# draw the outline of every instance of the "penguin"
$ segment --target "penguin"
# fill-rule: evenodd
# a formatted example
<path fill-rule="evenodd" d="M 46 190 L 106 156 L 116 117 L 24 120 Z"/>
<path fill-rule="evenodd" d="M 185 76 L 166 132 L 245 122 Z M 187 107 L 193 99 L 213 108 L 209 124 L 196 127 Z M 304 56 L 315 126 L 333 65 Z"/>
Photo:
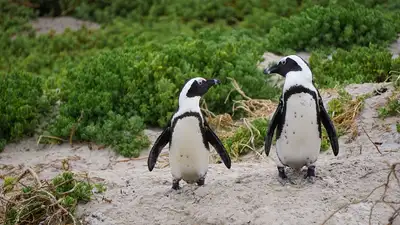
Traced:
<path fill-rule="evenodd" d="M 339 147 L 337 133 L 335 128 L 325 108 L 320 94 L 314 84 L 313 75 L 308 63 L 300 57 L 296 55 L 290 55 L 285 57 L 281 58 L 279 62 L 263 70 L 263 74 L 279 74 L 285 78 L 282 93 L 277 108 L 272 117 L 268 126 L 265 138 L 265 144 L 264 148 L 267 157 L 269 154 L 275 129 L 276 131 L 276 151 L 278 159 L 277 165 L 278 173 L 280 180 L 283 185 L 288 181 L 294 184 L 287 176 L 285 172 L 285 166 L 290 167 L 298 171 L 305 166 L 307 167 L 307 172 L 304 177 L 311 183 L 315 183 L 315 164 L 320 153 L 321 139 L 321 122 L 327 132 L 334 155 L 337 156 L 339 152 Z"/>
<path fill-rule="evenodd" d="M 213 146 L 227 168 L 231 169 L 231 158 L 218 137 L 209 126 L 200 109 L 199 103 L 201 98 L 212 86 L 220 84 L 220 81 L 216 79 L 205 79 L 201 77 L 197 77 L 186 81 L 179 95 L 179 104 L 177 110 L 170 120 L 168 124 L 160 135 L 156 140 L 150 151 L 147 163 L 149 171 L 152 171 L 156 163 L 158 157 L 162 149 L 169 143 L 169 160 L 172 177 L 172 189 L 176 190 L 180 189 L 179 181 L 183 180 L 189 184 L 197 183 L 198 187 L 204 185 L 209 163 L 209 143 Z"/>

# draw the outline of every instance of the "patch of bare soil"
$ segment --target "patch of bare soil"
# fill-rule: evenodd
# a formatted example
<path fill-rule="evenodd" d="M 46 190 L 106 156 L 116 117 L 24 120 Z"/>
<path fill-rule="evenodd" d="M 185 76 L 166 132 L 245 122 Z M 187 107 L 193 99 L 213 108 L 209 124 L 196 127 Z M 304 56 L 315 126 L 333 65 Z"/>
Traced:
<path fill-rule="evenodd" d="M 182 189 L 178 191 L 171 191 L 171 176 L 168 164 L 168 152 L 165 148 L 154 170 L 149 172 L 146 164 L 148 151 L 143 152 L 141 158 L 128 160 L 116 155 L 108 149 L 102 149 L 97 146 L 78 145 L 73 147 L 67 144 L 48 146 L 37 145 L 35 139 L 26 140 L 20 143 L 8 145 L 4 152 L 0 154 L 0 174 L 17 175 L 24 167 L 32 167 L 39 175 L 41 179 L 49 179 L 61 171 L 62 161 L 67 158 L 71 170 L 75 172 L 87 172 L 88 176 L 105 183 L 108 189 L 102 196 L 78 208 L 78 215 L 85 224 L 98 225 L 121 224 L 119 225 L 164 224 L 301 224 L 353 225 L 360 224 L 388 224 L 388 220 L 400 206 L 400 186 L 393 174 L 400 174 L 400 165 L 393 170 L 389 178 L 390 182 L 386 185 L 391 165 L 400 161 L 400 134 L 396 132 L 395 124 L 400 118 L 388 118 L 384 120 L 377 118 L 377 108 L 383 105 L 394 89 L 388 85 L 388 91 L 379 95 L 374 95 L 366 100 L 365 106 L 357 120 L 359 134 L 354 141 L 348 143 L 347 137 L 340 137 L 340 154 L 335 158 L 330 150 L 321 154 L 317 163 L 317 181 L 313 185 L 303 179 L 303 174 L 296 174 L 288 169 L 288 175 L 298 184 L 282 186 L 278 181 L 278 174 L 275 163 L 276 157 L 274 145 L 270 157 L 253 155 L 242 162 L 234 163 L 229 171 L 223 164 L 210 164 L 205 186 L 199 187 L 181 182 Z M 372 92 L 384 84 L 362 84 L 346 86 L 346 91 L 355 96 Z M 327 91 L 321 93 L 326 101 L 338 96 L 334 93 Z M 161 130 L 148 130 L 147 133 L 154 142 Z M 400 219 L 396 218 L 393 224 L 400 224 Z"/>
<path fill-rule="evenodd" d="M 97 24 L 89 21 L 84 21 L 71 17 L 65 16 L 61 16 L 63 17 L 41 17 L 31 22 L 32 27 L 33 27 L 38 34 L 48 33 L 53 30 L 56 34 L 64 33 L 65 29 L 69 28 L 70 30 L 75 31 L 80 29 L 84 26 L 89 29 L 99 29 L 100 25 Z"/>

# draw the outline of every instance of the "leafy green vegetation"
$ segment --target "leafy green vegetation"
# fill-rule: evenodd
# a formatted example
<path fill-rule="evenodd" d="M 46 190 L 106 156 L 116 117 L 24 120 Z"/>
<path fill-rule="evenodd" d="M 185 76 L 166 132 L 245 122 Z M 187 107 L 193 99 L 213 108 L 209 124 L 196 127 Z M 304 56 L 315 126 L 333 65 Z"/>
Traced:
<path fill-rule="evenodd" d="M 394 116 L 399 116 L 400 114 L 400 94 L 395 92 L 393 94 L 388 100 L 385 106 L 379 108 L 379 116 L 380 118 L 384 118 Z"/>
<path fill-rule="evenodd" d="M 271 30 L 268 37 L 271 49 L 276 52 L 285 52 L 289 49 L 302 51 L 303 50 L 313 50 L 317 48 L 326 48 L 335 47 L 348 49 L 354 45 L 367 46 L 371 43 L 381 44 L 387 41 L 393 41 L 396 37 L 396 30 L 392 24 L 396 22 L 385 16 L 381 11 L 367 8 L 360 4 L 350 4 L 345 7 L 335 5 L 331 5 L 326 7 L 316 6 L 306 9 L 302 12 L 289 18 L 285 18 L 279 21 Z"/>
<path fill-rule="evenodd" d="M 64 88 L 60 95 L 62 102 L 59 115 L 51 127 L 50 131 L 52 135 L 68 137 L 72 128 L 82 116 L 74 137 L 80 140 L 92 140 L 114 146 L 118 152 L 125 156 L 138 156 L 139 150 L 148 146 L 148 142 L 141 131 L 144 127 L 143 123 L 150 125 L 163 126 L 167 123 L 177 106 L 179 92 L 185 80 L 194 76 L 217 77 L 224 83 L 212 90 L 205 96 L 209 109 L 215 112 L 226 112 L 232 110 L 232 101 L 224 104 L 226 97 L 232 89 L 226 77 L 234 78 L 243 85 L 243 89 L 252 97 L 274 98 L 278 91 L 264 83 L 264 75 L 253 66 L 260 53 L 256 44 L 244 33 L 233 32 L 228 36 L 220 36 L 221 32 L 205 30 L 196 38 L 178 37 L 170 40 L 168 45 L 153 43 L 147 45 L 103 51 L 85 59 L 76 66 L 64 69 L 66 78 L 61 84 Z M 232 93 L 229 99 L 242 99 L 238 93 Z M 123 121 L 132 121 L 127 124 Z M 218 38 L 222 40 L 215 43 Z"/>
<path fill-rule="evenodd" d="M 41 124 L 40 133 L 78 141 L 92 141 L 111 146 L 123 156 L 135 157 L 150 143 L 142 130 L 148 126 L 164 126 L 177 106 L 177 95 L 185 79 L 197 76 L 219 78 L 223 84 L 209 91 L 204 98 L 210 111 L 214 113 L 232 113 L 233 102 L 244 99 L 241 94 L 233 92 L 228 78 L 234 78 L 240 87 L 250 98 L 276 100 L 280 93 L 279 89 L 271 86 L 256 65 L 265 51 L 286 52 L 308 49 L 313 50 L 310 63 L 319 87 L 329 87 L 356 82 L 379 82 L 387 79 L 396 80 L 394 71 L 399 71 L 399 60 L 393 60 L 385 45 L 396 37 L 396 32 L 400 32 L 398 2 L 394 0 L 383 1 L 375 0 L 365 1 L 297 0 L 269 1 L 259 0 L 223 0 L 206 2 L 199 0 L 139 0 L 93 1 L 89 0 L 71 1 L 44 1 L 40 0 L 22 1 L 0 0 L 0 76 L 6 78 L 0 80 L 0 150 L 9 142 L 18 140 L 26 135 L 32 136 Z M 54 33 L 39 35 L 26 23 L 40 15 L 68 15 L 103 23 L 99 30 L 82 29 L 77 31 L 66 30 L 61 36 Z M 326 59 L 332 51 L 332 60 Z M 241 113 L 235 113 L 235 119 L 240 117 Z"/>
<path fill-rule="evenodd" d="M 19 140 L 21 138 L 25 135 L 33 135 L 35 129 L 39 123 L 40 118 L 44 113 L 48 112 L 50 106 L 47 98 L 41 87 L 42 83 L 42 77 L 25 72 L 20 72 L 13 72 L 6 74 L 0 72 L 0 150 L 2 150 L 6 142 Z"/>
<path fill-rule="evenodd" d="M 89 183 L 84 181 L 77 181 L 74 172 L 66 171 L 54 177 L 51 181 L 52 185 L 55 187 L 54 196 L 58 199 L 65 198 L 61 203 L 63 205 L 73 213 L 78 202 L 88 202 L 92 197 L 94 192 L 101 193 L 107 190 L 103 185 L 98 183 L 94 184 Z"/>
<path fill-rule="evenodd" d="M 4 178 L 3 188 L 4 192 L 8 192 L 12 190 L 13 189 L 13 185 L 15 184 L 16 179 L 15 177 L 7 176 L 5 177 Z"/>
<path fill-rule="evenodd" d="M 191 0 L 186 1 L 180 0 L 150 0 L 126 1 L 124 0 L 92 2 L 87 0 L 78 5 L 75 9 L 73 14 L 79 18 L 91 20 L 102 23 L 110 21 L 116 17 L 120 17 L 128 19 L 132 21 L 152 21 L 156 22 L 164 20 L 171 20 L 186 23 L 190 23 L 195 27 L 201 27 L 211 23 L 220 22 L 227 25 L 233 25 L 238 24 L 250 17 L 264 13 L 270 13 L 275 17 L 268 17 L 277 19 L 281 16 L 287 16 L 297 11 L 298 2 L 294 0 L 275 1 L 269 0 L 265 1 L 259 0 L 253 0 L 249 1 L 243 0 L 225 0 L 213 1 Z"/>
<path fill-rule="evenodd" d="M 39 180 L 36 173 L 33 170 L 29 169 L 17 178 L 9 177 L 3 186 L 7 200 L 5 216 L 5 225 L 11 225 L 20 224 L 27 221 L 33 221 L 29 224 L 36 224 L 42 222 L 53 225 L 56 220 L 58 224 L 76 223 L 77 219 L 73 217 L 78 203 L 85 203 L 91 200 L 94 194 L 106 191 L 105 185 L 98 183 L 91 183 L 86 180 L 78 179 L 77 175 L 69 171 L 64 171 L 46 183 Z M 34 184 L 28 184 L 18 185 L 22 182 L 20 180 L 29 173 L 34 179 L 38 183 Z"/>
<path fill-rule="evenodd" d="M 378 82 L 383 82 L 390 78 L 389 72 L 391 71 L 393 61 L 391 53 L 386 48 L 371 44 L 367 47 L 363 46 L 357 46 L 350 49 L 351 50 L 337 49 L 332 55 L 330 60 L 327 54 L 322 51 L 315 51 L 310 58 L 310 64 L 317 84 L 321 87 L 333 87 L 337 85 L 343 85 L 353 83 Z"/>
<path fill-rule="evenodd" d="M 1 42 L 5 41 L 5 37 L 11 37 L 11 36 L 23 31 L 32 31 L 27 23 L 31 19 L 37 17 L 33 10 L 25 7 L 21 7 L 20 5 L 11 3 L 7 0 L 0 0 L 0 26 L 1 34 L 0 32 Z"/>
<path fill-rule="evenodd" d="M 396 88 L 400 90 L 400 57 L 397 57 L 397 58 L 393 60 L 392 66 L 390 74 L 391 74 L 391 80 Z"/>

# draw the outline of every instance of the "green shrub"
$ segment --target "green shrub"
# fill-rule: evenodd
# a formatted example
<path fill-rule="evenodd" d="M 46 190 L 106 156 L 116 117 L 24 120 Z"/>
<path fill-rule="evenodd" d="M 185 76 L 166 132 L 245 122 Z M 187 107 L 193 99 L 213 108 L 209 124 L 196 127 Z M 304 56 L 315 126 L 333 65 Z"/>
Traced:
<path fill-rule="evenodd" d="M 116 49 L 111 51 L 103 51 L 93 58 L 86 60 L 77 68 L 70 69 L 70 73 L 66 75 L 71 82 L 71 88 L 66 87 L 67 91 L 66 95 L 71 96 L 71 90 L 84 90 L 101 89 L 105 96 L 98 100 L 94 100 L 90 97 L 78 97 L 83 100 L 88 101 L 85 105 L 98 107 L 109 102 L 115 102 L 119 107 L 118 112 L 131 112 L 131 115 L 138 115 L 144 118 L 146 124 L 164 126 L 170 117 L 172 112 L 177 105 L 177 93 L 183 84 L 185 79 L 197 76 L 220 78 L 224 85 L 215 88 L 205 96 L 209 108 L 217 113 L 231 111 L 232 103 L 224 104 L 225 99 L 232 88 L 227 77 L 236 79 L 249 97 L 274 98 L 278 94 L 279 90 L 269 87 L 265 82 L 265 76 L 254 65 L 262 52 L 258 41 L 250 38 L 246 33 L 240 33 L 236 31 L 228 32 L 222 32 L 207 30 L 198 34 L 198 38 L 177 37 L 166 45 L 156 44 L 156 43 L 140 46 Z M 72 115 L 79 117 L 81 106 L 77 103 L 73 103 L 74 109 Z M 240 93 L 232 93 L 229 99 L 241 99 Z M 91 92 L 76 92 L 77 96 L 93 94 Z M 103 112 L 114 108 L 110 106 L 104 106 Z M 94 93 L 93 97 L 100 98 L 98 93 Z"/>
<path fill-rule="evenodd" d="M 171 1 L 172 5 L 169 10 L 170 13 L 175 12 L 177 17 L 183 19 L 183 21 L 188 21 L 197 20 L 210 23 L 220 20 L 224 20 L 229 25 L 234 25 L 244 20 L 248 17 L 258 17 L 264 14 L 272 14 L 276 17 L 283 16 L 288 16 L 296 12 L 297 8 L 297 0 L 292 0 L 274 1 L 270 0 L 266 1 L 258 0 L 224 0 L 204 2 L 203 0 L 189 0 L 187 1 Z M 257 24 L 259 23 L 253 20 Z"/>
<path fill-rule="evenodd" d="M 235 25 L 245 20 L 255 22 L 257 27 L 263 27 L 267 21 L 260 22 L 254 18 L 264 14 L 274 15 L 272 17 L 288 16 L 296 12 L 298 5 L 296 0 L 272 1 L 253 0 L 249 1 L 245 0 L 222 0 L 214 1 L 192 0 L 147 0 L 135 1 L 117 0 L 115 1 L 104 1 L 98 2 L 84 1 L 75 8 L 74 15 L 80 18 L 97 21 L 103 23 L 107 23 L 118 17 L 125 18 L 131 21 L 142 22 L 149 21 L 177 21 L 187 23 L 195 23 L 197 27 L 203 27 L 208 24 L 220 21 L 228 25 Z M 272 18 L 271 15 L 263 18 Z"/>
<path fill-rule="evenodd" d="M 245 17 L 243 21 L 240 24 L 241 27 L 247 28 L 252 30 L 253 32 L 261 34 L 261 35 L 265 35 L 273 26 L 280 18 L 279 16 L 274 13 L 270 12 L 266 12 L 264 9 L 254 8 L 253 13 Z"/>
<path fill-rule="evenodd" d="M 45 3 L 50 11 L 44 14 L 50 15 L 58 2 L 63 13 L 104 23 L 101 29 L 94 31 L 83 29 L 76 31 L 67 30 L 63 35 L 46 34 L 35 37 L 26 22 L 37 15 L 35 11 L 18 3 L 11 3 L 6 0 L 0 0 L 0 41 L 0 72 L 23 79 L 12 78 L 0 81 L 1 85 L 9 86 L 8 82 L 15 83 L 15 92 L 21 92 L 25 99 L 9 99 L 0 103 L 1 111 L 11 109 L 2 107 L 8 103 L 29 107 L 30 112 L 22 116 L 8 112 L 0 118 L 2 123 L 6 118 L 8 122 L 0 124 L 0 149 L 8 142 L 26 134 L 31 135 L 41 114 L 48 110 L 49 105 L 61 100 L 60 112 L 56 114 L 47 130 L 52 134 L 67 138 L 72 134 L 75 140 L 95 141 L 112 146 L 124 156 L 138 156 L 141 149 L 147 147 L 150 143 L 143 133 L 145 125 L 164 126 L 177 106 L 177 95 L 185 79 L 198 76 L 219 78 L 223 84 L 212 89 L 204 98 L 210 110 L 216 113 L 231 113 L 233 100 L 243 99 L 241 95 L 232 91 L 232 86 L 227 78 L 234 78 L 249 97 L 256 98 L 276 99 L 281 90 L 268 86 L 265 82 L 265 76 L 256 68 L 256 64 L 265 50 L 283 51 L 287 49 L 298 50 L 319 48 L 340 47 L 348 50 L 338 50 L 333 56 L 333 61 L 326 60 L 327 55 L 320 50 L 312 55 L 311 64 L 318 84 L 327 87 L 346 83 L 383 81 L 387 76 L 389 70 L 397 70 L 396 63 L 391 61 L 388 52 L 375 46 L 351 48 L 354 44 L 367 46 L 370 42 L 380 44 L 393 39 L 400 26 L 393 22 L 399 19 L 396 0 L 389 0 L 385 3 L 378 0 L 355 1 L 368 7 L 377 7 L 371 10 L 359 5 L 348 6 L 354 1 L 306 0 L 302 1 L 294 0 L 273 1 L 253 0 L 226 0 L 205 2 L 201 0 L 97 1 L 57 1 L 38 0 L 26 1 L 32 3 Z M 10 37 L 27 30 L 29 35 L 18 35 L 12 39 Z M 0 97 L 4 98 L 7 89 L 2 88 Z M 312 6 L 312 2 L 324 7 Z M 281 17 L 291 17 L 280 21 Z M 272 28 L 267 40 L 266 35 Z"/>
<path fill-rule="evenodd" d="M 351 4 L 356 3 L 364 6 L 368 8 L 379 7 L 385 9 L 394 9 L 397 4 L 398 6 L 398 2 L 395 0 L 339 0 L 341 1 L 335 0 L 303 0 L 302 3 L 302 8 L 309 7 L 311 7 L 315 5 L 326 7 L 330 5 L 339 5 L 345 7 L 349 6 L 349 4 Z"/>
<path fill-rule="evenodd" d="M 134 156 L 138 156 L 141 150 L 149 145 L 149 141 L 143 132 L 144 126 L 144 121 L 140 118 L 136 117 L 138 108 L 129 108 L 134 102 L 127 101 L 133 94 L 137 94 L 135 97 L 147 94 L 150 90 L 146 90 L 147 86 L 141 89 L 140 85 L 146 82 L 153 83 L 144 77 L 140 80 L 130 79 L 134 75 L 142 68 L 139 64 L 136 67 L 130 63 L 141 55 L 134 52 L 112 51 L 104 51 L 96 56 L 87 58 L 79 66 L 70 68 L 66 73 L 67 79 L 62 83 L 61 96 L 65 96 L 65 102 L 60 109 L 60 114 L 55 122 L 50 129 L 51 134 L 65 137 L 69 137 L 71 131 L 80 117 L 81 119 L 76 129 L 75 138 L 81 140 L 94 141 L 113 146 L 120 155 L 129 157 Z M 147 103 L 137 101 L 142 99 L 131 99 L 139 104 L 133 106 L 145 107 Z M 128 108 L 130 111 L 125 111 L 124 107 Z M 129 93 L 130 89 L 132 94 Z"/>
<path fill-rule="evenodd" d="M 269 50 L 280 53 L 285 52 L 289 49 L 298 50 L 312 50 L 318 48 L 338 47 L 348 49 L 354 45 L 368 46 L 370 43 L 381 44 L 396 39 L 396 31 L 393 25 L 396 21 L 393 21 L 387 17 L 379 10 L 365 8 L 362 5 L 356 4 L 344 7 L 337 5 L 333 5 L 325 7 L 316 6 L 306 9 L 299 14 L 280 20 L 271 30 L 268 36 L 270 42 L 269 46 Z"/>
<path fill-rule="evenodd" d="M 112 49 L 118 47 L 136 45 L 151 41 L 163 43 L 168 42 L 169 38 L 177 35 L 183 33 L 191 35 L 191 31 L 188 27 L 165 23 L 157 24 L 140 25 L 136 23 L 132 24 L 127 21 L 116 20 L 106 28 L 93 31 L 85 28 L 75 31 L 67 30 L 61 35 L 45 34 L 35 38 L 24 36 L 18 36 L 13 40 L 7 37 L 1 39 L 0 47 L 3 51 L 0 57 L 0 70 L 9 71 L 17 68 L 21 70 L 44 75 L 50 75 L 55 73 L 59 73 L 65 62 L 73 61 L 78 62 L 83 58 L 91 55 L 101 49 Z"/>
<path fill-rule="evenodd" d="M 379 116 L 380 118 L 384 118 L 393 116 L 397 116 L 400 115 L 400 94 L 395 92 L 388 100 L 388 101 L 384 107 L 380 107 L 378 111 Z"/>
<path fill-rule="evenodd" d="M 350 50 L 337 49 L 332 55 L 332 59 L 328 59 L 326 54 L 319 52 L 314 52 L 310 58 L 310 65 L 312 69 L 316 83 L 322 87 L 333 87 L 340 84 L 360 83 L 371 82 L 382 82 L 389 78 L 389 71 L 391 70 L 392 62 L 391 53 L 385 48 L 375 45 L 371 45 L 368 47 L 355 47 Z"/>
<path fill-rule="evenodd" d="M 232 111 L 232 100 L 243 99 L 239 93 L 234 92 L 229 95 L 229 102 L 223 103 L 233 88 L 227 77 L 236 79 L 248 96 L 260 98 L 275 98 L 280 91 L 265 84 L 265 76 L 256 68 L 255 63 L 261 53 L 260 42 L 249 38 L 247 32 L 206 30 L 198 34 L 198 38 L 178 37 L 170 41 L 168 45 L 153 43 L 140 46 L 121 48 L 102 51 L 92 57 L 85 58 L 79 65 L 66 68 L 61 86 L 61 92 L 62 104 L 60 108 L 60 114 L 50 129 L 52 135 L 68 136 L 71 130 L 83 113 L 82 118 L 75 133 L 75 138 L 83 140 L 93 140 L 118 147 L 117 151 L 125 155 L 138 155 L 140 149 L 147 146 L 147 142 L 139 131 L 139 119 L 132 119 L 132 125 L 116 122 L 141 117 L 146 125 L 164 126 L 168 121 L 177 107 L 179 90 L 186 79 L 198 76 L 209 78 L 214 77 L 219 78 L 223 84 L 212 89 L 205 97 L 209 109 L 215 113 L 228 112 Z M 130 132 L 126 141 L 123 132 Z M 108 138 L 114 135 L 118 138 Z"/>
<path fill-rule="evenodd" d="M 400 8 L 400 2 L 396 0 L 370 0 L 370 2 L 372 2 L 376 8 L 380 9 L 384 11 L 397 12 L 395 11 L 399 12 Z M 362 0 L 358 0 L 360 1 Z"/>
<path fill-rule="evenodd" d="M 61 204 L 67 209 L 71 212 L 74 213 L 78 202 L 82 202 L 85 203 L 91 200 L 93 196 L 94 191 L 101 193 L 107 189 L 100 183 L 94 184 L 85 181 L 77 180 L 76 176 L 73 172 L 67 171 L 59 174 L 51 180 L 51 183 L 55 188 L 53 195 L 58 199 L 62 199 Z"/>
<path fill-rule="evenodd" d="M 0 150 L 2 150 L 6 142 L 19 140 L 21 138 L 25 135 L 32 135 L 39 122 L 41 116 L 48 111 L 50 105 L 47 98 L 42 91 L 42 78 L 25 72 L 12 72 L 10 73 L 0 73 Z"/>
<path fill-rule="evenodd" d="M 26 24 L 28 21 L 36 16 L 33 10 L 27 7 L 25 7 L 20 3 L 13 2 L 8 0 L 0 0 L 0 35 L 1 37 L 5 36 L 9 38 L 9 37 L 18 33 L 22 31 L 31 31 L 30 27 Z"/>
<path fill-rule="evenodd" d="M 400 57 L 398 57 L 392 61 L 391 74 L 391 80 L 396 88 L 400 88 Z"/>
<path fill-rule="evenodd" d="M 161 4 L 166 1 L 160 0 L 137 0 L 133 1 L 119 0 L 91 1 L 87 0 L 83 2 L 75 7 L 74 14 L 76 17 L 88 20 L 93 20 L 97 22 L 106 23 L 112 21 L 115 17 L 127 18 L 133 21 L 140 21 L 151 14 L 154 16 L 162 16 L 164 11 L 167 4 Z"/>

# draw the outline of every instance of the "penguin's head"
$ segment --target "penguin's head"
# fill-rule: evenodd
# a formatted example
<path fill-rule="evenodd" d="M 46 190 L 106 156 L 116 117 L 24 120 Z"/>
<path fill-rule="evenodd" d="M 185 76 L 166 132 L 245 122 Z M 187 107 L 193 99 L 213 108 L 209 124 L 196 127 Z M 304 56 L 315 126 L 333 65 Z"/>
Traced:
<path fill-rule="evenodd" d="M 220 84 L 220 81 L 217 79 L 207 79 L 200 77 L 195 77 L 197 78 L 187 79 L 180 93 L 179 99 L 179 103 L 180 105 L 185 103 L 186 102 L 199 101 L 200 99 L 212 86 Z"/>
<path fill-rule="evenodd" d="M 268 68 L 263 69 L 264 74 L 278 74 L 284 77 L 286 77 L 290 74 L 294 74 L 296 76 L 304 76 L 304 78 L 311 78 L 312 81 L 312 74 L 308 63 L 300 57 L 296 55 L 290 55 L 285 57 L 281 58 L 279 62 L 275 64 Z"/>

